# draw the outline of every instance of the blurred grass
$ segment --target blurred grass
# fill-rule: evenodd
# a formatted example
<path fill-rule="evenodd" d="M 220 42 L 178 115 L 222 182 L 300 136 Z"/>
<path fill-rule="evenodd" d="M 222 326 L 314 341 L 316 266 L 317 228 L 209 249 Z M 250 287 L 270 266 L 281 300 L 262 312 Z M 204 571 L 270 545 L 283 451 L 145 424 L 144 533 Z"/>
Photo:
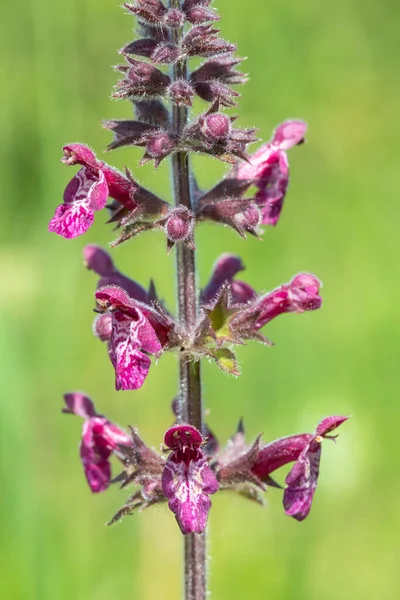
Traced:
<path fill-rule="evenodd" d="M 240 379 L 228 378 L 207 363 L 204 368 L 204 390 L 210 425 L 223 441 L 231 434 L 239 417 L 244 415 L 250 439 L 263 429 L 266 439 L 311 429 L 322 416 L 336 412 L 355 416 L 343 429 L 337 446 L 325 444 L 319 491 L 310 517 L 301 525 L 283 515 L 279 493 L 271 490 L 266 511 L 229 495 L 216 496 L 210 520 L 210 575 L 212 598 L 270 598 L 274 600 L 391 600 L 400 596 L 398 478 L 399 368 L 399 216 L 397 160 L 399 77 L 398 27 L 399 5 L 391 0 L 343 0 L 325 5 L 311 0 L 279 2 L 218 0 L 223 36 L 237 43 L 251 77 L 241 96 L 239 125 L 257 125 L 266 140 L 277 123 L 289 117 L 304 117 L 310 124 L 307 146 L 290 151 L 292 181 L 279 227 L 267 230 L 262 244 L 253 238 L 244 243 L 230 231 L 204 226 L 198 232 L 200 282 L 205 283 L 214 259 L 224 250 L 241 254 L 247 267 L 245 279 L 260 290 L 271 289 L 301 269 L 317 273 L 324 282 L 324 309 L 316 313 L 282 318 L 270 324 L 268 334 L 277 344 L 272 350 L 252 344 L 238 351 L 242 372 Z M 91 337 L 94 277 L 81 267 L 81 248 L 88 242 L 108 243 L 112 232 L 103 226 L 101 214 L 86 237 L 69 242 L 47 232 L 47 223 L 72 172 L 58 163 L 63 143 L 83 140 L 100 152 L 110 137 L 99 125 L 100 119 L 129 116 L 129 104 L 109 102 L 108 95 L 117 77 L 108 66 L 117 62 L 116 50 L 131 38 L 132 21 L 111 0 L 25 3 L 19 0 L 1 4 L 3 89 L 0 116 L 3 207 L 0 231 L 2 382 L 1 419 L 1 520 L 0 565 L 1 597 L 8 600 L 106 600 L 117 597 L 174 600 L 181 594 L 181 545 L 177 526 L 163 506 L 109 529 L 102 526 L 126 498 L 117 489 L 92 497 L 83 479 L 77 451 L 81 422 L 60 414 L 62 392 L 74 389 L 85 389 L 108 416 L 120 424 L 136 423 L 147 440 L 157 446 L 171 418 L 169 403 L 176 390 L 175 358 L 165 356 L 136 394 L 116 394 L 104 347 Z M 163 236 L 150 233 L 114 251 L 118 267 L 145 284 L 154 275 L 160 295 L 173 307 L 173 256 L 165 257 Z M 168 167 L 161 167 L 155 178 L 151 165 L 134 171 L 142 183 L 169 198 Z M 223 170 L 219 163 L 199 158 L 195 163 L 201 185 L 211 185 Z M 139 152 L 122 150 L 109 158 L 117 166 L 137 164 Z"/>

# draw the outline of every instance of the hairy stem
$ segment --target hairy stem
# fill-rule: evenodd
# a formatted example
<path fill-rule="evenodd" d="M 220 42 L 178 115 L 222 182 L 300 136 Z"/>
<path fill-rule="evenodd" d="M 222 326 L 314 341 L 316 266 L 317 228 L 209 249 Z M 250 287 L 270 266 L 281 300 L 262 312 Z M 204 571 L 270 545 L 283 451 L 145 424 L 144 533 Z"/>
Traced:
<path fill-rule="evenodd" d="M 197 318 L 197 295 L 195 255 L 194 251 L 181 242 L 176 245 L 177 291 L 179 321 L 187 332 L 193 331 Z M 179 420 L 192 425 L 203 431 L 202 414 L 201 382 L 200 362 L 182 352 L 179 363 L 180 390 L 179 413 Z M 188 534 L 184 536 L 184 576 L 185 600 L 206 600 L 206 575 L 205 532 L 202 534 Z M 182 205 L 190 209 L 192 208 L 190 188 L 190 179 L 189 158 L 186 153 L 177 153 L 172 156 L 173 185 L 176 206 Z M 178 135 L 182 133 L 188 118 L 188 108 L 174 104 L 172 113 L 173 129 Z M 187 79 L 187 59 L 182 59 L 173 66 L 173 80 Z M 175 43 L 181 39 L 183 31 L 176 28 L 171 35 Z M 170 0 L 170 7 L 180 8 L 180 0 Z"/>

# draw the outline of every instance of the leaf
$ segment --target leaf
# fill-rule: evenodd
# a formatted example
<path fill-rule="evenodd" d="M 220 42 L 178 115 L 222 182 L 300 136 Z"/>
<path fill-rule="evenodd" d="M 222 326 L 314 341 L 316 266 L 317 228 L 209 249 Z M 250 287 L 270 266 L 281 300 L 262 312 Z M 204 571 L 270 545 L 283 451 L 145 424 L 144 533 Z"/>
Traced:
<path fill-rule="evenodd" d="M 228 373 L 232 374 L 236 376 L 240 375 L 235 355 L 232 351 L 226 348 L 223 348 L 213 351 L 211 355 L 213 359 L 222 370 Z"/>

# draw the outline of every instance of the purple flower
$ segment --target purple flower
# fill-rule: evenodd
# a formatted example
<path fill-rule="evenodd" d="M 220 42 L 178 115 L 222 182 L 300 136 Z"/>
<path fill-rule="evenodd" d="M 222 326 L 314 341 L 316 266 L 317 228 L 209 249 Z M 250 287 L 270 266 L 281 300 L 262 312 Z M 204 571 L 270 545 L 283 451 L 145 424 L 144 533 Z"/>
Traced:
<path fill-rule="evenodd" d="M 349 417 L 339 416 L 332 416 L 324 419 L 319 423 L 314 434 L 300 434 L 282 438 L 260 448 L 251 466 L 251 472 L 261 481 L 267 481 L 271 473 L 287 463 L 295 461 L 294 465 L 285 480 L 286 486 L 283 498 L 283 502 L 286 514 L 300 521 L 306 518 L 310 511 L 318 480 L 321 451 L 321 444 L 324 439 L 336 439 L 328 434 L 341 425 Z"/>
<path fill-rule="evenodd" d="M 98 160 L 90 148 L 81 144 L 69 144 L 63 148 L 65 157 L 61 160 L 66 164 L 71 165 L 79 164 L 83 166 L 68 184 L 64 193 L 64 202 L 56 208 L 55 214 L 49 224 L 49 231 L 54 232 L 68 239 L 72 239 L 86 232 L 94 221 L 94 213 L 105 207 L 108 196 L 116 200 L 131 211 L 137 206 L 133 199 L 133 192 L 135 188 L 130 180 L 115 169 Z"/>
<path fill-rule="evenodd" d="M 250 158 L 250 163 L 242 162 L 238 168 L 236 175 L 239 180 L 254 180 L 254 184 L 259 188 L 255 198 L 261 209 L 262 217 L 262 224 L 271 225 L 276 225 L 279 219 L 289 180 L 289 166 L 286 151 L 295 145 L 302 143 L 308 126 L 304 121 L 296 120 L 289 120 L 278 126 L 271 141 L 259 148 Z"/>
<path fill-rule="evenodd" d="M 274 318 L 282 314 L 291 312 L 300 313 L 320 308 L 322 304 L 322 299 L 319 294 L 319 289 L 322 285 L 318 278 L 313 275 L 306 273 L 300 273 L 293 278 L 288 284 L 284 284 L 272 291 L 257 299 L 241 312 L 232 324 L 232 328 L 243 329 L 247 326 L 252 330 L 256 331 L 261 328 Z"/>
<path fill-rule="evenodd" d="M 95 245 L 86 245 L 83 250 L 84 262 L 88 269 L 92 270 L 100 276 L 97 286 L 99 288 L 109 285 L 117 285 L 124 289 L 131 298 L 143 302 L 149 302 L 149 294 L 140 284 L 124 275 L 116 268 L 109 253 L 99 246 Z"/>
<path fill-rule="evenodd" d="M 62 409 L 64 413 L 69 413 L 84 417 L 84 421 L 80 449 L 80 454 L 86 477 L 92 492 L 96 493 L 104 491 L 108 488 L 111 480 L 111 467 L 109 459 L 113 453 L 119 454 L 119 445 L 132 446 L 132 440 L 128 434 L 101 415 L 97 414 L 93 403 L 90 398 L 78 392 L 64 394 L 64 400 L 67 408 Z"/>
<path fill-rule="evenodd" d="M 152 307 L 131 298 L 126 291 L 117 286 L 106 286 L 100 289 L 94 294 L 101 310 L 109 310 L 112 316 L 111 327 L 111 335 L 109 343 L 109 355 L 115 370 L 117 390 L 134 390 L 141 387 L 148 373 L 151 362 L 147 354 L 159 354 L 162 349 L 162 340 L 167 334 L 165 324 L 162 323 L 161 318 Z"/>
<path fill-rule="evenodd" d="M 201 533 L 206 527 L 208 515 L 211 505 L 210 495 L 215 493 L 219 487 L 215 475 L 201 449 L 204 440 L 200 432 L 190 425 L 176 425 L 167 431 L 164 438 L 165 445 L 171 450 L 165 465 L 162 477 L 162 485 L 165 496 L 169 499 L 168 506 L 175 515 L 176 519 L 183 534 L 192 533 Z"/>
<path fill-rule="evenodd" d="M 207 304 L 213 300 L 226 282 L 230 284 L 230 288 L 232 304 L 239 304 L 248 302 L 256 297 L 256 293 L 251 286 L 244 282 L 234 279 L 235 275 L 245 268 L 239 256 L 227 253 L 221 255 L 217 260 L 213 267 L 213 271 L 209 282 L 202 292 L 201 297 L 203 304 Z"/>

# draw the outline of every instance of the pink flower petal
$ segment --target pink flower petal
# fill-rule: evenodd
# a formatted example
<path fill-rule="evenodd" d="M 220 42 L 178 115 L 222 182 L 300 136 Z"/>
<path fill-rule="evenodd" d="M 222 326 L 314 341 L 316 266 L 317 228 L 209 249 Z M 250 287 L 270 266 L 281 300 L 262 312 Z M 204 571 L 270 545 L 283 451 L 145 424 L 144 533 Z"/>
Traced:
<path fill-rule="evenodd" d="M 88 192 L 87 199 L 88 202 L 93 211 L 98 211 L 105 207 L 109 193 L 108 186 L 104 175 L 102 171 L 99 171 L 98 178 L 96 182 L 91 186 Z"/>
<path fill-rule="evenodd" d="M 164 442 L 172 451 L 167 460 L 162 475 L 162 485 L 164 494 L 169 500 L 168 506 L 175 515 L 180 528 L 183 534 L 192 533 L 201 533 L 206 527 L 208 515 L 211 505 L 211 501 L 208 496 L 218 491 L 219 484 L 201 449 L 203 438 L 200 432 L 191 425 L 175 425 L 166 432 Z"/>
<path fill-rule="evenodd" d="M 165 465 L 162 477 L 163 492 L 169 500 L 168 505 L 170 509 L 175 515 L 180 528 L 183 534 L 194 533 L 201 533 L 205 529 L 211 504 L 209 496 L 217 491 L 219 486 L 214 474 L 205 458 L 190 461 L 188 465 L 184 462 L 176 462 L 171 454 Z"/>
<path fill-rule="evenodd" d="M 101 460 L 97 462 L 85 462 L 85 458 L 82 458 L 82 462 L 84 466 L 84 470 L 86 478 L 90 488 L 93 493 L 99 493 L 105 491 L 109 486 L 111 478 L 111 466 L 108 460 Z"/>
<path fill-rule="evenodd" d="M 72 239 L 85 233 L 93 223 L 94 219 L 94 213 L 86 204 L 75 202 L 75 203 L 59 205 L 56 209 L 54 217 L 51 220 L 48 228 L 49 232 L 53 232 L 67 239 Z"/>
<path fill-rule="evenodd" d="M 112 336 L 110 344 L 110 356 L 115 370 L 116 378 L 116 390 L 133 390 L 138 389 L 142 386 L 150 368 L 151 361 L 140 349 L 140 343 L 138 337 L 138 323 L 119 311 L 113 312 L 112 331 Z"/>
<path fill-rule="evenodd" d="M 57 207 L 55 214 L 49 225 L 49 231 L 54 232 L 68 239 L 74 238 L 86 232 L 92 224 L 94 220 L 94 212 L 104 207 L 108 196 L 108 188 L 103 174 L 101 173 L 97 176 L 87 169 L 83 167 L 75 176 L 68 185 L 64 193 L 64 204 Z"/>
<path fill-rule="evenodd" d="M 287 150 L 303 141 L 308 127 L 307 123 L 301 120 L 288 120 L 278 126 L 274 133 L 272 143 L 278 146 L 282 150 Z"/>
<path fill-rule="evenodd" d="M 322 438 L 317 442 L 318 438 L 312 441 L 303 451 L 286 478 L 285 482 L 287 486 L 284 493 L 283 502 L 286 514 L 295 518 L 296 520 L 301 521 L 306 518 L 310 511 L 314 494 L 317 486 L 321 452 L 321 444 Z"/>

